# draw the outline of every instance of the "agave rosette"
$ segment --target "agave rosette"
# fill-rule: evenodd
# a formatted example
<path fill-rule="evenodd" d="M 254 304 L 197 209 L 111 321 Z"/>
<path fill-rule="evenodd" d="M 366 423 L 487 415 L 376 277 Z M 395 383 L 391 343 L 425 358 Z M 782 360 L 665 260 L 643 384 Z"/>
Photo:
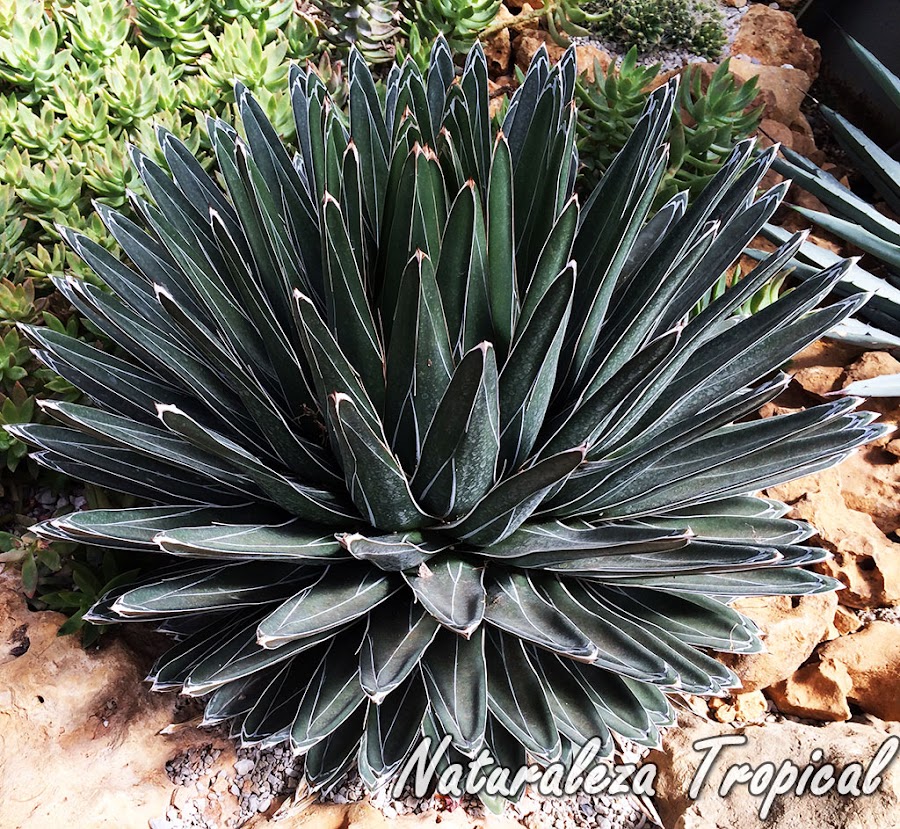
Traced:
<path fill-rule="evenodd" d="M 208 123 L 222 185 L 166 130 L 158 133 L 170 174 L 131 150 L 150 199 L 132 198 L 143 227 L 102 206 L 101 215 L 131 264 L 72 231 L 65 238 L 110 289 L 67 278 L 58 288 L 128 356 L 116 356 L 46 328 L 27 328 L 39 358 L 82 390 L 94 404 L 45 403 L 60 425 L 11 426 L 13 434 L 40 447 L 35 459 L 53 469 L 148 500 L 152 506 L 75 513 L 39 525 L 43 536 L 159 556 L 160 569 L 101 598 L 89 616 L 94 621 L 154 620 L 179 639 L 151 671 L 155 687 L 208 696 L 206 722 L 227 721 L 246 744 L 291 741 L 315 787 L 335 782 L 354 761 L 370 787 L 389 781 L 421 735 L 451 736 L 453 751 L 469 757 L 485 746 L 503 766 L 564 759 L 593 736 L 610 749 L 614 734 L 653 744 L 672 715 L 667 693 L 717 693 L 736 684 L 735 676 L 709 653 L 758 651 L 758 630 L 728 604 L 733 597 L 833 590 L 834 581 L 801 567 L 826 555 L 803 544 L 811 528 L 785 517 L 782 504 L 746 494 L 827 467 L 884 431 L 847 399 L 763 420 L 750 417 L 785 386 L 784 361 L 860 306 L 863 296 L 814 310 L 846 269 L 842 263 L 815 276 L 750 318 L 735 311 L 796 254 L 803 236 L 794 237 L 698 314 L 688 314 L 776 209 L 785 186 L 754 198 L 773 151 L 750 162 L 752 143 L 742 142 L 692 205 L 680 194 L 647 218 L 668 158 L 664 141 L 677 91 L 671 84 L 655 91 L 630 140 L 587 200 L 575 195 L 575 56 L 571 50 L 554 66 L 539 51 L 497 132 L 488 116 L 487 62 L 477 46 L 457 76 L 447 45 L 439 40 L 424 78 L 411 60 L 391 70 L 382 100 L 360 55 L 350 57 L 348 114 L 333 105 L 318 75 L 293 67 L 289 79 L 299 147 L 291 156 L 244 88 L 235 92 L 244 132 L 215 119 Z"/>

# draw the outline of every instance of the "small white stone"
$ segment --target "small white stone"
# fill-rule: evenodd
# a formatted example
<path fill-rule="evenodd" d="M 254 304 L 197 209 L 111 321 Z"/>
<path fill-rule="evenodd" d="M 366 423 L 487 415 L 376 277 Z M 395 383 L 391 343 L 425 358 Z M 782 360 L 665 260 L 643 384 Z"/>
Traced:
<path fill-rule="evenodd" d="M 249 774 L 254 769 L 255 765 L 253 760 L 245 758 L 237 761 L 234 765 L 235 772 L 239 776 L 243 776 Z"/>

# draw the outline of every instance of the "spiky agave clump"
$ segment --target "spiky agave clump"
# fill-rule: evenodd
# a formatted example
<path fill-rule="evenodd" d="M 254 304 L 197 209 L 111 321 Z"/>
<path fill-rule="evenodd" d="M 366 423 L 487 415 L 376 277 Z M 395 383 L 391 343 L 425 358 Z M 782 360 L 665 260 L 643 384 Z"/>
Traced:
<path fill-rule="evenodd" d="M 351 55 L 348 120 L 330 102 L 321 79 L 294 66 L 289 77 L 300 147 L 292 158 L 244 88 L 235 92 L 246 138 L 218 119 L 208 123 L 225 191 L 168 132 L 159 133 L 172 178 L 135 150 L 132 155 L 153 203 L 134 198 L 146 230 L 101 205 L 101 215 L 134 266 L 124 265 L 82 235 L 64 234 L 111 290 L 65 279 L 58 286 L 81 312 L 132 356 L 117 357 L 50 329 L 27 328 L 41 359 L 92 397 L 96 405 L 45 404 L 62 425 L 12 427 L 13 433 L 41 448 L 35 459 L 54 469 L 149 500 L 156 506 L 76 513 L 38 526 L 44 536 L 159 556 L 160 570 L 107 594 L 90 611 L 94 621 L 152 620 L 182 637 L 151 671 L 155 687 L 208 697 L 205 722 L 229 721 L 246 744 L 290 741 L 314 787 L 333 783 L 354 760 L 371 787 L 390 779 L 422 734 L 451 738 L 454 751 L 470 756 L 484 746 L 505 767 L 560 758 L 596 735 L 610 751 L 612 732 L 652 744 L 671 715 L 667 692 L 716 693 L 737 683 L 734 675 L 706 652 L 759 650 L 755 625 L 727 605 L 736 596 L 830 591 L 836 582 L 800 567 L 826 555 L 802 544 L 811 528 L 783 517 L 783 505 L 745 494 L 829 466 L 884 431 L 848 399 L 764 420 L 745 420 L 786 385 L 778 366 L 860 305 L 860 296 L 813 311 L 845 269 L 830 268 L 748 319 L 731 314 L 790 259 L 803 239 L 798 235 L 688 321 L 689 312 L 778 206 L 784 184 L 753 200 L 774 151 L 748 164 L 752 144 L 744 142 L 689 210 L 678 196 L 648 222 L 648 209 L 666 165 L 665 136 L 677 92 L 671 84 L 656 91 L 628 144 L 584 204 L 573 193 L 576 170 L 573 51 L 551 69 L 545 50 L 537 54 L 496 135 L 490 124 L 485 56 L 476 46 L 457 79 L 448 47 L 439 40 L 425 79 L 412 62 L 391 69 L 383 102 L 360 55 Z"/>

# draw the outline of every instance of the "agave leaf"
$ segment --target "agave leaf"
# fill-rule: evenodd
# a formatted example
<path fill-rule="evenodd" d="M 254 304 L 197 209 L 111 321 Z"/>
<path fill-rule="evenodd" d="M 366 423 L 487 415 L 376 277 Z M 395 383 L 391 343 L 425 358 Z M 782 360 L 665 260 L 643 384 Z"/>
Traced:
<path fill-rule="evenodd" d="M 662 531 L 653 526 L 634 523 L 630 524 L 618 523 L 592 525 L 585 522 L 548 521 L 526 523 L 504 540 L 486 549 L 488 557 L 512 560 L 537 555 L 547 555 L 548 561 L 563 560 L 582 551 L 601 555 L 648 551 L 657 549 L 674 550 L 684 546 L 689 536 L 684 527 L 687 521 L 678 526 L 667 527 L 664 522 Z"/>
<path fill-rule="evenodd" d="M 161 532 L 183 527 L 204 526 L 217 522 L 230 523 L 259 514 L 256 509 L 245 506 L 219 508 L 193 505 L 174 505 L 166 507 L 142 507 L 129 509 L 91 510 L 72 513 L 40 524 L 33 528 L 39 534 L 46 525 L 49 529 L 58 528 L 78 539 L 80 543 L 100 545 L 116 548 L 154 550 L 158 548 L 153 539 Z"/>
<path fill-rule="evenodd" d="M 587 693 L 571 673 L 563 671 L 550 672 L 552 658 L 538 653 L 531 663 L 539 678 L 547 704 L 553 717 L 554 723 L 560 735 L 573 741 L 578 747 L 582 747 L 590 740 L 595 738 L 600 741 L 599 755 L 608 756 L 613 750 L 612 736 L 601 712 L 594 703 L 594 697 Z"/>
<path fill-rule="evenodd" d="M 311 786 L 315 789 L 328 789 L 345 774 L 356 755 L 364 728 L 366 711 L 365 706 L 359 706 L 354 712 L 326 737 L 311 747 L 304 757 L 304 775 Z"/>
<path fill-rule="evenodd" d="M 258 619 L 248 624 L 244 623 L 232 636 L 219 625 L 216 647 L 204 655 L 202 659 L 194 659 L 192 666 L 184 681 L 182 692 L 189 696 L 202 696 L 227 684 L 280 664 L 296 655 L 331 639 L 336 634 L 332 630 L 306 638 L 291 641 L 275 649 L 264 649 L 258 643 L 256 633 Z"/>
<path fill-rule="evenodd" d="M 795 206 L 796 211 L 825 230 L 843 239 L 859 249 L 876 257 L 895 269 L 900 269 L 900 225 L 896 237 L 890 240 L 877 235 L 853 222 L 821 212 Z"/>
<path fill-rule="evenodd" d="M 487 597 L 485 611 L 485 619 L 497 628 L 548 649 L 574 659 L 591 662 L 598 656 L 597 649 L 575 624 L 538 592 L 532 575 L 498 567 L 490 567 L 486 584 Z"/>
<path fill-rule="evenodd" d="M 441 231 L 446 220 L 446 207 L 443 181 L 437 157 L 433 150 L 416 144 L 407 157 L 401 171 L 397 190 L 391 191 L 386 201 L 386 229 L 381 248 L 383 260 L 378 267 L 382 280 L 379 306 L 382 311 L 382 322 L 389 342 L 404 266 L 418 249 L 436 261 L 441 249 Z"/>
<path fill-rule="evenodd" d="M 358 374 L 340 348 L 337 342 L 317 312 L 311 299 L 298 293 L 294 296 L 303 348 L 315 379 L 320 411 L 324 413 L 328 411 L 328 400 L 331 394 L 340 393 L 350 396 L 359 412 L 373 429 L 380 430 L 380 422 L 374 406 Z"/>
<path fill-rule="evenodd" d="M 485 662 L 485 632 L 481 627 L 468 640 L 446 629 L 440 630 L 427 651 L 421 665 L 431 710 L 444 730 L 452 737 L 452 745 L 467 756 L 474 756 L 482 745 L 486 729 L 488 677 Z"/>
<path fill-rule="evenodd" d="M 276 669 L 269 669 L 252 674 L 245 678 L 228 683 L 220 687 L 210 695 L 205 705 L 202 725 L 214 725 L 247 714 L 256 703 L 262 693 L 274 677 Z"/>
<path fill-rule="evenodd" d="M 730 596 L 810 595 L 840 589 L 840 582 L 824 575 L 791 567 L 772 567 L 755 569 L 737 573 L 697 574 L 609 579 L 608 583 L 623 586 L 639 586 L 657 589 L 664 589 L 715 596 Z"/>
<path fill-rule="evenodd" d="M 575 268 L 573 263 L 561 272 L 548 288 L 524 327 L 517 329 L 513 347 L 499 376 L 500 426 L 500 465 L 515 469 L 528 458 L 536 440 L 548 408 L 556 379 L 556 371 L 570 310 L 575 280 Z"/>
<path fill-rule="evenodd" d="M 441 628 L 436 621 L 422 606 L 403 600 L 388 601 L 371 612 L 369 619 L 369 627 L 360 652 L 360 683 L 367 696 L 377 705 L 404 682 L 421 662 L 423 655 Z"/>
<path fill-rule="evenodd" d="M 412 332 L 412 336 L 393 338 L 387 358 L 387 385 L 383 422 L 391 424 L 388 436 L 390 444 L 406 468 L 413 470 L 419 459 L 426 432 L 454 371 L 454 365 L 446 322 L 431 260 L 419 251 L 407 264 L 401 281 L 394 323 L 400 331 Z"/>
<path fill-rule="evenodd" d="M 579 215 L 578 198 L 573 196 L 565 206 L 555 223 L 544 245 L 534 271 L 524 286 L 524 301 L 518 326 L 523 330 L 531 320 L 550 287 L 570 262 L 570 256 Z"/>
<path fill-rule="evenodd" d="M 669 685 L 674 683 L 676 675 L 665 663 L 658 654 L 650 650 L 629 636 L 618 626 L 596 612 L 595 603 L 578 580 L 573 578 L 568 579 L 545 577 L 540 582 L 542 592 L 558 611 L 564 614 L 588 639 L 596 649 L 597 655 L 592 663 L 609 670 L 647 682 Z"/>
<path fill-rule="evenodd" d="M 152 682 L 154 690 L 180 690 L 195 663 L 204 658 L 219 645 L 222 636 L 231 634 L 240 624 L 240 618 L 234 615 L 224 622 L 218 619 L 203 626 L 198 630 L 187 636 L 159 657 L 154 663 L 146 679 Z"/>
<path fill-rule="evenodd" d="M 179 403 L 186 411 L 198 412 L 202 409 L 186 394 L 147 370 L 104 352 L 76 339 L 45 328 L 22 327 L 28 337 L 40 346 L 38 353 L 48 366 L 106 408 L 142 422 L 151 423 L 155 421 L 155 406 L 158 401 L 164 399 Z"/>
<path fill-rule="evenodd" d="M 486 646 L 486 660 L 488 668 L 488 704 L 491 714 L 519 741 L 529 754 L 541 761 L 551 763 L 559 758 L 561 750 L 559 734 L 539 676 L 531 662 L 521 640 L 497 632 L 488 635 Z"/>
<path fill-rule="evenodd" d="M 6 431 L 21 440 L 38 446 L 46 451 L 32 455 L 36 461 L 50 468 L 69 468 L 68 460 L 72 465 L 82 464 L 85 470 L 83 477 L 108 485 L 112 489 L 151 499 L 203 502 L 209 504 L 232 505 L 246 500 L 246 495 L 228 486 L 224 486 L 182 469 L 131 450 L 109 444 L 97 438 L 72 429 L 36 424 L 7 425 Z"/>
<path fill-rule="evenodd" d="M 553 486 L 566 479 L 584 461 L 585 451 L 582 447 L 556 454 L 502 481 L 489 491 L 469 514 L 449 526 L 456 537 L 471 543 L 488 546 L 503 540 L 518 528 L 530 515 Z"/>
<path fill-rule="evenodd" d="M 473 180 L 469 179 L 458 193 L 451 206 L 440 245 L 435 277 L 442 299 L 453 355 L 462 355 L 483 341 L 491 339 L 493 329 L 491 319 L 490 279 L 486 232 L 482 206 Z"/>
<path fill-rule="evenodd" d="M 414 673 L 406 681 L 404 685 L 379 705 L 370 702 L 358 758 L 359 773 L 365 783 L 372 789 L 377 789 L 397 771 L 412 750 L 420 735 L 421 726 L 428 704 L 428 699 L 420 674 Z"/>
<path fill-rule="evenodd" d="M 310 680 L 314 663 L 308 657 L 301 659 L 292 659 L 285 663 L 274 675 L 244 719 L 240 734 L 242 743 L 264 745 L 282 741 L 287 736 L 296 715 L 301 697 Z"/>
<path fill-rule="evenodd" d="M 337 573 L 330 573 L 330 568 L 323 569 L 314 581 L 297 592 L 261 621 L 258 627 L 258 641 L 265 648 L 277 648 L 288 641 L 315 635 L 341 626 L 363 615 L 396 592 L 398 585 L 393 579 L 375 569 L 349 568 L 341 567 Z"/>
<path fill-rule="evenodd" d="M 377 527 L 401 530 L 407 530 L 422 526 L 427 518 L 414 501 L 407 478 L 396 457 L 392 455 L 382 435 L 372 430 L 349 396 L 337 392 L 330 399 L 329 415 L 343 461 L 347 488 L 353 501 L 369 523 Z"/>
<path fill-rule="evenodd" d="M 822 106 L 820 111 L 832 130 L 841 146 L 847 153 L 854 165 L 877 189 L 892 210 L 900 209 L 900 187 L 897 183 L 900 178 L 900 163 L 883 150 L 860 129 L 828 107 Z"/>
<path fill-rule="evenodd" d="M 153 540 L 166 552 L 200 558 L 241 559 L 261 561 L 272 561 L 325 563 L 346 557 L 333 535 L 322 535 L 310 532 L 306 524 L 292 520 L 281 524 L 265 526 L 256 524 L 183 527 L 160 532 Z"/>
<path fill-rule="evenodd" d="M 514 249 L 514 206 L 512 176 L 512 161 L 508 145 L 501 132 L 495 142 L 486 197 L 487 237 L 487 249 L 489 274 L 488 285 L 494 344 L 502 355 L 506 353 L 511 343 L 519 312 L 519 304 Z"/>
<path fill-rule="evenodd" d="M 350 363 L 358 371 L 369 397 L 379 410 L 384 403 L 384 355 L 367 298 L 362 265 L 358 259 L 364 252 L 355 253 L 346 220 L 336 199 L 327 193 L 323 203 L 322 247 L 325 254 L 326 300 L 329 328 L 335 332 L 337 344 Z"/>
<path fill-rule="evenodd" d="M 419 565 L 418 569 L 405 571 L 402 576 L 412 590 L 416 598 L 436 620 L 450 630 L 469 639 L 483 619 L 485 608 L 484 568 L 475 566 L 468 561 L 453 554 L 441 554 Z"/>
<path fill-rule="evenodd" d="M 389 572 L 400 571 L 415 568 L 436 555 L 450 548 L 453 544 L 449 539 L 434 533 L 413 532 L 368 537 L 361 534 L 345 534 L 339 537 L 340 544 L 347 549 L 354 558 L 371 562 L 381 569 Z"/>
<path fill-rule="evenodd" d="M 175 406 L 158 404 L 159 417 L 168 428 L 199 448 L 221 457 L 243 471 L 278 504 L 294 514 L 319 523 L 334 525 L 352 514 L 331 492 L 304 486 L 278 473 L 252 455 L 240 445 L 223 435 L 208 429 Z"/>
<path fill-rule="evenodd" d="M 357 657 L 358 637 L 353 633 L 344 633 L 331 639 L 327 649 L 313 670 L 310 680 L 303 690 L 291 730 L 290 740 L 292 749 L 295 754 L 303 753 L 330 734 L 346 720 L 366 700 L 359 685 L 359 662 Z"/>
<path fill-rule="evenodd" d="M 47 400 L 42 402 L 42 410 L 49 413 L 66 425 L 165 462 L 186 468 L 246 494 L 249 499 L 256 490 L 249 478 L 240 474 L 211 454 L 198 450 L 186 441 L 175 436 L 163 429 L 152 427 L 122 416 L 103 412 L 93 407 L 60 401 Z"/>
<path fill-rule="evenodd" d="M 493 482 L 499 442 L 499 393 L 497 369 L 493 349 L 486 342 L 468 352 L 456 368 L 431 422 L 422 447 L 421 456 L 409 486 L 425 509 L 437 516 L 454 516 L 468 512 L 488 490 Z"/>
<path fill-rule="evenodd" d="M 228 608 L 251 607 L 281 600 L 295 591 L 309 576 L 308 568 L 281 564 L 254 564 L 232 564 L 197 568 L 182 574 L 160 579 L 156 582 L 127 591 L 117 598 L 112 607 L 113 611 L 125 617 L 165 614 L 179 614 Z M 260 567 L 265 567 L 266 577 L 259 580 Z"/>

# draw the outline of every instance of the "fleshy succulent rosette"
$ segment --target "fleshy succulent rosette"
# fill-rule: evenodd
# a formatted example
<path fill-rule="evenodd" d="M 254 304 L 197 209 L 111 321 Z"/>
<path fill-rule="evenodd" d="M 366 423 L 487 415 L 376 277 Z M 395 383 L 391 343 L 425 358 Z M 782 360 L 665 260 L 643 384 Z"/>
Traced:
<path fill-rule="evenodd" d="M 205 722 L 227 722 L 246 744 L 290 742 L 312 786 L 328 786 L 354 764 L 370 787 L 389 781 L 423 735 L 451 738 L 453 751 L 470 757 L 485 747 L 503 767 L 564 759 L 594 736 L 610 751 L 614 734 L 651 744 L 671 717 L 668 693 L 719 693 L 737 680 L 711 653 L 759 651 L 758 630 L 728 604 L 734 597 L 831 591 L 836 582 L 804 568 L 826 554 L 803 544 L 812 529 L 785 517 L 785 506 L 748 493 L 826 468 L 884 431 L 850 398 L 762 420 L 754 414 L 785 387 L 784 362 L 861 305 L 863 296 L 815 310 L 848 266 L 841 263 L 807 280 L 752 317 L 736 310 L 791 260 L 803 238 L 795 236 L 697 314 L 690 312 L 777 208 L 786 185 L 755 195 L 775 153 L 742 142 L 695 202 L 677 195 L 651 218 L 650 207 L 667 165 L 666 135 L 677 91 L 672 83 L 655 91 L 625 148 L 587 198 L 575 194 L 575 52 L 554 65 L 539 51 L 498 129 L 489 116 L 486 60 L 477 46 L 459 73 L 439 40 L 424 78 L 412 61 L 392 68 L 381 96 L 359 53 L 350 57 L 348 110 L 335 106 L 317 74 L 293 67 L 289 78 L 299 146 L 285 148 L 246 89 L 236 90 L 243 130 L 214 119 L 207 125 L 219 168 L 211 176 L 169 132 L 158 130 L 167 172 L 132 149 L 147 197 L 132 197 L 139 223 L 97 206 L 127 263 L 73 231 L 64 236 L 109 289 L 71 278 L 57 283 L 76 309 L 121 348 L 114 354 L 47 328 L 27 328 L 39 358 L 85 393 L 88 403 L 45 402 L 58 424 L 11 427 L 49 468 L 144 499 L 148 506 L 78 512 L 39 525 L 44 536 L 158 558 L 158 568 L 104 596 L 90 612 L 92 621 L 154 621 L 178 639 L 151 671 L 155 688 L 207 697 Z"/>

